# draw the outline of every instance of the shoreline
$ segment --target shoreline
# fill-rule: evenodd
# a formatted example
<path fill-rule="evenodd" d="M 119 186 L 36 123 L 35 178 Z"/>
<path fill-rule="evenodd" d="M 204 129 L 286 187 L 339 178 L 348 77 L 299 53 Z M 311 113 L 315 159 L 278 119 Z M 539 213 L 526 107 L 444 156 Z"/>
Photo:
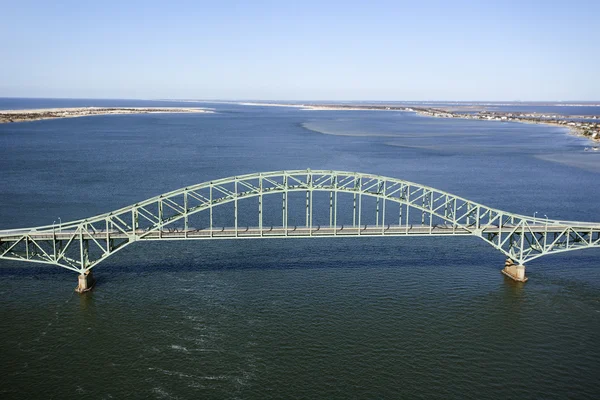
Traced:
<path fill-rule="evenodd" d="M 203 108 L 161 107 L 73 107 L 71 108 L 24 109 L 18 110 L 0 110 L 0 124 L 5 123 L 14 123 L 43 120 L 82 117 L 101 115 L 115 115 L 138 114 L 163 113 L 214 113 L 213 109 Z"/>
<path fill-rule="evenodd" d="M 419 115 L 438 118 L 452 118 L 478 120 L 501 122 L 513 122 L 539 125 L 537 124 L 566 128 L 569 134 L 576 136 L 585 138 L 595 143 L 600 143 L 600 122 L 585 122 L 579 119 L 596 120 L 600 119 L 598 116 L 563 116 L 554 114 L 551 116 L 538 113 L 524 113 L 508 112 L 482 111 L 472 114 L 466 114 L 461 112 L 430 108 L 424 109 L 414 109 L 405 111 L 414 111 Z"/>
<path fill-rule="evenodd" d="M 394 105 L 318 104 L 288 104 L 266 103 L 246 103 L 237 104 L 252 106 L 292 107 L 304 110 L 325 111 L 393 111 L 412 112 L 422 116 L 438 118 L 451 118 L 503 122 L 511 122 L 548 125 L 558 127 L 566 128 L 570 134 L 588 139 L 595 144 L 600 142 L 600 116 L 566 116 L 554 114 L 550 115 L 539 113 L 505 112 L 489 111 L 482 110 L 475 113 L 466 113 L 458 111 L 429 107 L 404 105 L 400 106 Z M 599 122 L 580 121 L 581 119 L 598 121 Z"/>

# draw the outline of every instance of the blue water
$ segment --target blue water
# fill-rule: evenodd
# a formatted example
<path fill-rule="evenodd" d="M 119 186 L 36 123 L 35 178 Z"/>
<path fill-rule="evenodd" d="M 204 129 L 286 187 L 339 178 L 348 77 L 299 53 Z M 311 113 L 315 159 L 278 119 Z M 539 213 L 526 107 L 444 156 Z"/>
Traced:
<path fill-rule="evenodd" d="M 599 398 L 600 365 L 600 249 L 544 257 L 527 265 L 528 283 L 518 285 L 499 274 L 505 257 L 476 238 L 436 238 L 381 238 L 144 243 L 130 246 L 96 268 L 97 288 L 83 297 L 73 293 L 76 275 L 56 267 L 0 261 L 0 395 L 4 398 L 277 398 Z M 0 125 L 0 170 L 2 174 L 0 228 L 50 224 L 109 211 L 167 191 L 216 178 L 252 172 L 287 169 L 322 168 L 376 173 L 430 185 L 508 211 L 561 219 L 600 221 L 598 210 L 600 155 L 583 151 L 590 143 L 559 128 L 526 124 L 427 118 L 404 112 L 352 111 L 309 111 L 290 108 L 198 103 L 201 107 L 215 107 L 216 114 L 161 114 L 101 116 Z M 194 103 L 134 101 L 1 99 L 0 109 L 81 106 L 190 106 Z"/>

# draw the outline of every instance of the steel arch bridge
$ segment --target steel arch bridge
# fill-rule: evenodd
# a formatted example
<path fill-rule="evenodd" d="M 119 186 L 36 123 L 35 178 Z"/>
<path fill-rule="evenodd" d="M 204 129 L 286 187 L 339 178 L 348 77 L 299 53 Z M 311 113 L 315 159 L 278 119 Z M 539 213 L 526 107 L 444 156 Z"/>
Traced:
<path fill-rule="evenodd" d="M 163 194 L 111 212 L 80 220 L 53 225 L 0 231 L 0 258 L 56 265 L 84 275 L 105 259 L 133 242 L 159 240 L 194 240 L 256 238 L 346 237 L 367 236 L 477 236 L 507 255 L 507 271 L 514 278 L 524 280 L 524 263 L 545 255 L 600 246 L 600 223 L 577 222 L 535 218 L 495 209 L 434 188 L 402 180 L 363 173 L 311 169 L 257 173 L 226 178 L 202 183 Z M 522 268 L 522 273 L 508 271 L 514 265 Z"/>

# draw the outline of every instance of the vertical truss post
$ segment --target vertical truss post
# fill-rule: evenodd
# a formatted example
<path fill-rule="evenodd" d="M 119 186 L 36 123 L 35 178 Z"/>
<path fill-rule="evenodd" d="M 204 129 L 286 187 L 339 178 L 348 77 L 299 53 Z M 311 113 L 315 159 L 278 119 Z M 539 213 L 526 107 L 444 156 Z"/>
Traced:
<path fill-rule="evenodd" d="M 285 231 L 285 235 L 287 236 L 287 230 L 286 211 L 286 198 L 287 188 L 285 188 L 282 194 L 282 225 Z"/>
<path fill-rule="evenodd" d="M 330 228 L 333 227 L 333 182 L 334 176 L 335 175 L 331 174 L 330 179 L 330 187 L 331 189 L 329 195 L 330 193 L 329 210 L 329 224 Z"/>
<path fill-rule="evenodd" d="M 357 200 L 356 202 L 357 196 L 355 192 L 353 195 L 353 227 L 356 227 L 356 206 Z"/>
<path fill-rule="evenodd" d="M 362 190 L 363 192 L 362 183 L 362 177 L 359 177 L 359 191 L 360 189 L 358 196 L 358 234 L 360 235 L 362 230 L 362 226 L 361 222 L 362 216 Z"/>
<path fill-rule="evenodd" d="M 109 224 L 109 220 L 107 217 L 105 220 L 105 230 L 106 238 L 105 236 L 106 244 L 106 253 L 108 253 L 111 251 L 110 246 L 110 237 Z"/>
<path fill-rule="evenodd" d="M 548 227 L 548 223 L 546 220 L 546 222 L 543 235 L 543 243 L 544 241 L 542 252 L 545 253 L 546 251 L 547 245 Z M 591 242 L 590 243 L 591 245 Z"/>
<path fill-rule="evenodd" d="M 422 209 L 421 213 L 422 213 L 421 221 L 421 225 L 424 225 L 425 219 L 426 198 L 427 197 L 425 189 L 422 189 L 423 193 L 422 200 Z"/>
<path fill-rule="evenodd" d="M 188 238 L 189 223 L 188 206 L 188 192 L 186 189 L 183 194 L 184 198 L 184 238 Z"/>
<path fill-rule="evenodd" d="M 355 174 L 354 177 L 354 183 L 353 204 L 353 228 L 356 228 L 357 224 L 357 192 L 358 192 L 360 188 L 359 187 L 358 178 Z"/>
<path fill-rule="evenodd" d="M 399 211 L 398 226 L 401 227 L 402 223 L 402 214 L 403 206 L 405 206 L 401 203 L 399 203 Z"/>
<path fill-rule="evenodd" d="M 503 222 L 503 217 L 502 213 L 498 213 L 498 245 L 499 247 L 502 242 L 502 238 L 501 240 L 502 234 Z M 490 215 L 490 220 L 491 218 L 491 213 Z"/>
<path fill-rule="evenodd" d="M 429 216 L 429 233 L 432 234 L 433 224 L 432 226 L 433 216 L 433 210 L 434 196 L 433 191 L 430 191 L 429 198 L 428 196 L 429 206 L 429 211 L 430 209 Z"/>
<path fill-rule="evenodd" d="M 139 226 L 138 208 L 134 207 L 132 209 L 132 236 L 133 240 L 135 240 L 137 235 L 137 230 Z"/>
<path fill-rule="evenodd" d="M 405 232 L 408 236 L 409 226 L 409 221 L 410 201 L 410 186 L 407 186 L 406 207 L 406 218 L 405 223 L 406 221 L 406 227 Z"/>
<path fill-rule="evenodd" d="M 238 237 L 238 179 L 239 178 L 235 177 L 234 182 L 234 223 L 235 237 Z"/>
<path fill-rule="evenodd" d="M 334 199 L 334 224 L 333 222 L 334 228 L 334 235 L 337 235 L 337 211 L 338 199 L 337 176 L 335 176 L 334 179 L 334 186 L 335 190 Z"/>
<path fill-rule="evenodd" d="M 282 203 L 283 208 L 282 213 L 283 224 L 285 232 L 285 235 L 288 236 L 288 176 L 286 173 L 283 178 L 283 183 L 284 189 Z"/>
<path fill-rule="evenodd" d="M 84 250 L 83 241 L 84 241 L 83 236 L 83 225 L 79 226 L 79 238 L 80 256 L 80 260 L 81 266 L 80 270 L 83 274 L 83 272 L 85 268 L 84 254 Z"/>
<path fill-rule="evenodd" d="M 375 226 L 378 227 L 379 225 L 379 219 L 380 203 L 380 199 L 378 195 L 376 198 L 376 222 Z M 379 195 L 381 192 L 381 182 L 378 178 L 377 189 L 377 194 Z"/>
<path fill-rule="evenodd" d="M 379 220 L 380 198 L 378 197 L 376 197 L 376 222 L 375 226 L 378 227 L 379 225 Z"/>
<path fill-rule="evenodd" d="M 162 199 L 159 198 L 158 203 L 158 209 L 159 219 L 158 223 L 159 233 L 159 239 L 162 238 L 163 224 L 163 206 Z"/>
<path fill-rule="evenodd" d="M 383 184 L 383 195 L 382 216 L 382 234 L 386 233 L 385 232 L 385 226 L 386 208 L 387 192 L 387 188 L 386 181 L 384 181 Z"/>
<path fill-rule="evenodd" d="M 444 205 L 444 214 L 445 220 L 444 222 L 445 224 L 448 218 L 448 194 L 445 194 Z"/>
<path fill-rule="evenodd" d="M 310 198 L 309 205 L 309 228 L 310 236 L 312 236 L 313 215 L 313 177 L 312 173 L 309 177 L 309 189 L 310 187 L 309 194 Z"/>
<path fill-rule="evenodd" d="M 212 181 L 209 186 L 209 226 L 210 236 L 212 239 L 213 235 L 213 186 Z"/>
<path fill-rule="evenodd" d="M 333 227 L 333 191 L 330 191 L 329 194 L 329 224 L 330 228 Z"/>
<path fill-rule="evenodd" d="M 262 175 L 263 174 L 259 175 L 259 200 L 258 198 L 259 204 L 258 203 L 259 208 L 258 210 L 259 216 L 259 228 L 261 238 L 263 235 L 263 182 Z"/>
<path fill-rule="evenodd" d="M 307 190 L 306 193 L 306 199 L 305 216 L 305 225 L 308 229 L 309 225 L 309 190 Z"/>
<path fill-rule="evenodd" d="M 56 262 L 58 261 L 57 249 L 56 244 L 57 240 L 56 237 L 56 233 L 54 225 L 53 226 L 53 241 L 52 239 L 53 245 L 53 261 Z"/>
<path fill-rule="evenodd" d="M 453 235 L 456 231 L 456 228 L 458 223 L 457 218 L 457 200 L 455 197 L 453 200 L 453 215 L 452 219 L 453 225 L 452 229 Z"/>
<path fill-rule="evenodd" d="M 402 201 L 405 188 L 405 187 L 406 186 L 402 185 L 399 191 L 399 221 L 398 226 L 400 227 L 402 224 L 402 212 L 403 206 Z"/>
<path fill-rule="evenodd" d="M 308 229 L 309 225 L 309 203 L 310 205 L 309 196 L 309 192 L 310 192 L 308 188 L 310 185 L 310 174 L 307 174 L 306 177 L 307 188 L 306 193 L 306 201 L 305 220 L 305 225 Z"/>
<path fill-rule="evenodd" d="M 471 209 L 471 204 L 467 202 L 466 206 L 467 204 L 466 211 L 467 209 L 466 216 L 466 226 L 469 227 L 470 225 L 471 215 L 472 207 Z"/>

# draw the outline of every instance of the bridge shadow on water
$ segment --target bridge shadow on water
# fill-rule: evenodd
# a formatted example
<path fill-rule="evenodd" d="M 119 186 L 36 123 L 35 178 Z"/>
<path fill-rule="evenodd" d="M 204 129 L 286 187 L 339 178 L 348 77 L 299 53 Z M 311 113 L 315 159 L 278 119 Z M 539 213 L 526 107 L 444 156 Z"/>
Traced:
<path fill-rule="evenodd" d="M 333 238 L 284 240 L 280 239 L 227 240 L 176 242 L 157 242 L 135 243 L 101 263 L 93 269 L 96 280 L 95 289 L 101 289 L 112 282 L 149 274 L 203 272 L 218 272 L 252 270 L 287 270 L 300 269 L 307 270 L 372 268 L 374 272 L 380 269 L 395 268 L 407 274 L 428 269 L 446 270 L 445 275 L 454 270 L 456 274 L 462 274 L 467 281 L 499 274 L 505 260 L 501 254 L 484 242 L 472 237 L 424 237 L 418 238 L 365 237 L 361 238 Z M 519 291 L 541 280 L 561 287 L 577 284 L 577 273 L 589 282 L 600 284 L 600 277 L 593 265 L 593 251 L 574 254 L 563 254 L 535 261 L 526 267 L 530 281 L 524 285 L 507 278 L 496 278 L 510 290 Z M 71 286 L 77 281 L 74 273 L 55 266 L 2 261 L 0 265 L 0 279 L 15 277 L 30 280 L 51 281 L 57 283 L 67 282 Z"/>
<path fill-rule="evenodd" d="M 456 256 L 465 257 L 466 262 L 478 259 L 470 256 L 470 251 L 467 247 L 486 249 L 486 245 L 470 238 L 451 238 L 461 249 L 452 248 L 444 238 L 429 238 L 425 240 L 385 237 L 381 238 L 366 237 L 364 238 L 348 238 L 296 239 L 292 240 L 272 239 L 209 241 L 198 243 L 172 242 L 153 245 L 142 243 L 127 249 L 97 268 L 124 269 L 130 271 L 153 271 L 168 270 L 173 271 L 239 269 L 337 268 L 345 268 L 360 265 L 402 266 L 404 264 L 428 264 L 448 261 Z"/>
<path fill-rule="evenodd" d="M 470 263 L 479 260 L 478 252 L 484 251 L 489 256 L 500 255 L 483 242 L 471 237 L 457 237 L 447 238 L 437 237 L 415 238 L 371 237 L 355 238 L 332 238 L 281 240 L 283 239 L 257 239 L 175 242 L 156 242 L 136 243 L 122 250 L 94 267 L 94 272 L 111 274 L 165 271 L 215 270 L 224 269 L 285 269 L 298 267 L 307 268 L 327 268 L 350 267 L 356 264 L 366 264 L 401 267 L 403 265 L 431 265 L 457 261 L 463 263 Z M 8 261 L 3 261 L 0 275 L 13 274 L 21 275 L 58 276 L 74 274 L 56 266 Z"/>

